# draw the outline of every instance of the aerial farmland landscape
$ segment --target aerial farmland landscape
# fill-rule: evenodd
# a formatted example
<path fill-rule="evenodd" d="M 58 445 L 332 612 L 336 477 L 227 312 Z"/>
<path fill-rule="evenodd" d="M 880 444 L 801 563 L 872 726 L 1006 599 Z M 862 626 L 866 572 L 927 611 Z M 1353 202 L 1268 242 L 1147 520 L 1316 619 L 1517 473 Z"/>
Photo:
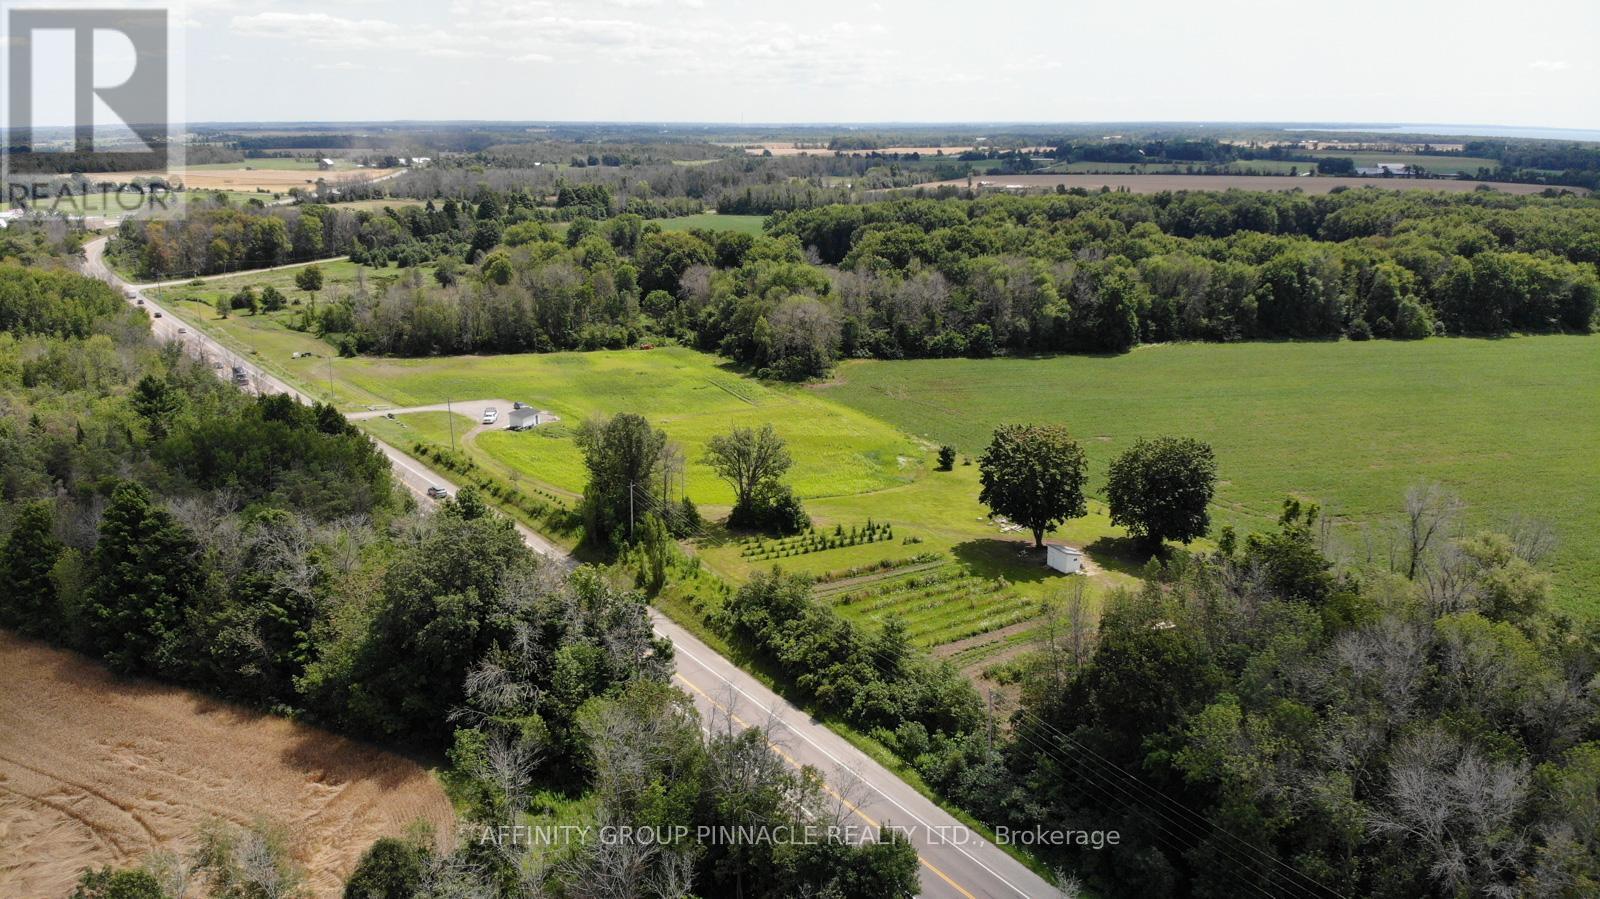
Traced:
<path fill-rule="evenodd" d="M 1247 3 L 1123 10 L 1014 1 L 949 19 L 925 4 L 605 2 L 79 4 L 7 8 L 0 256 L 0 899 L 1076 899 L 1094 897 L 1588 897 L 1600 895 L 1600 100 L 1592 58 L 1600 14 L 1575 0 L 1271 10 Z"/>

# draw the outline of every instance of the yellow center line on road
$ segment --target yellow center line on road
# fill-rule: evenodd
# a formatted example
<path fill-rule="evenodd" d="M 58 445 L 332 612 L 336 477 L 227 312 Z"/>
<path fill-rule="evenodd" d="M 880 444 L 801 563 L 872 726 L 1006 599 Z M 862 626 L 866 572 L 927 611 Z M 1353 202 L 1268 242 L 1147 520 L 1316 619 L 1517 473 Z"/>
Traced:
<path fill-rule="evenodd" d="M 730 720 L 747 729 L 752 726 L 727 707 L 720 703 L 681 674 L 675 672 L 674 677 L 713 706 L 729 716 Z M 880 823 L 852 803 L 824 781 L 822 788 L 870 826 L 876 829 L 882 828 Z M 963 887 L 922 855 L 918 853 L 919 862 L 967 899 L 978 899 L 975 895 Z M 769 748 L 797 770 L 804 768 L 803 764 L 791 756 L 781 747 L 769 739 L 766 741 Z"/>

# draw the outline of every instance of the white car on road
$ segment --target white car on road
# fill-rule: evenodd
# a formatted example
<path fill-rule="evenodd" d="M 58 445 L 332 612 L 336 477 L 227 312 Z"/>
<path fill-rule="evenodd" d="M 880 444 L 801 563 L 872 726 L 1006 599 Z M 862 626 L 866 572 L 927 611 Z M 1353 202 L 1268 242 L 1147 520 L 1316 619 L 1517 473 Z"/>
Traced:
<path fill-rule="evenodd" d="M 498 410 L 493 407 L 485 408 L 482 418 L 482 425 L 492 425 L 498 420 Z"/>

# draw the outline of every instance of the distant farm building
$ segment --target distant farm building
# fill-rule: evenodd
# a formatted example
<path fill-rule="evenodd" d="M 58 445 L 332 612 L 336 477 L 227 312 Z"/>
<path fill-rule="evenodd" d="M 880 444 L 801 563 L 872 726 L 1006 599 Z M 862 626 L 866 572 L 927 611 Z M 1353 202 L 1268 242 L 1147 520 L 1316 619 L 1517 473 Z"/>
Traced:
<path fill-rule="evenodd" d="M 1082 551 L 1069 546 L 1063 543 L 1049 542 L 1047 546 L 1047 566 L 1056 571 L 1066 574 L 1081 573 L 1084 555 Z"/>
<path fill-rule="evenodd" d="M 1417 173 L 1408 164 L 1394 163 L 1388 163 L 1365 167 L 1358 167 L 1355 172 L 1362 177 L 1391 177 L 1406 178 L 1417 177 Z"/>
<path fill-rule="evenodd" d="M 322 158 L 318 160 L 318 166 L 320 170 L 330 170 L 334 168 L 335 162 L 330 158 Z"/>

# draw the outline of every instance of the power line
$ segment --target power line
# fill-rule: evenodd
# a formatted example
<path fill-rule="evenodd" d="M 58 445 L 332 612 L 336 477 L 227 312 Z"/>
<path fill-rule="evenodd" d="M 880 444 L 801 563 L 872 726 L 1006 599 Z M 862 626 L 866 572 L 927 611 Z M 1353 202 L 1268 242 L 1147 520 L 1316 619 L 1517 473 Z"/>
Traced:
<path fill-rule="evenodd" d="M 1335 898 L 1341 894 L 1284 862 L 1273 853 L 1243 839 L 1140 779 L 1024 707 L 1017 710 L 1088 757 L 1089 765 L 1076 764 L 1057 749 L 1032 738 L 1025 729 L 1014 730 L 1015 734 L 1059 763 L 1100 779 L 1094 784 L 1104 796 L 1107 789 L 1115 789 L 1135 808 L 1144 813 L 1148 822 L 1152 812 L 1170 823 L 1168 829 L 1198 842 L 1205 837 L 1205 828 L 1227 838 L 1249 853 L 1280 868 L 1293 879 L 1301 881 L 1300 889 L 1312 888 Z M 888 657 L 864 642 L 861 647 L 884 674 L 892 674 Z M 1169 814 L 1119 784 L 1116 778 L 1143 789 L 1145 795 L 1160 800 L 1173 812 Z M 1243 867 L 1249 867 L 1236 855 L 1220 845 L 1213 844 L 1217 851 Z M 1098 774 L 1093 770 L 1096 763 L 1115 777 Z M 1244 881 L 1259 892 L 1260 886 Z M 1187 818 L 1188 822 L 1175 819 L 1173 815 Z"/>
<path fill-rule="evenodd" d="M 1026 728 L 1017 728 L 1012 733 L 1066 768 L 1077 770 L 1084 776 L 1083 783 L 1113 803 L 1121 802 L 1152 825 L 1158 835 L 1165 831 L 1167 847 L 1182 857 L 1182 846 L 1171 839 L 1175 836 L 1200 844 L 1210 835 L 1220 836 L 1257 861 L 1255 866 L 1220 842 L 1212 842 L 1213 849 L 1243 869 L 1258 867 L 1280 870 L 1296 887 L 1332 896 L 1342 895 L 1288 864 L 1275 854 L 1242 838 L 1107 759 L 1025 707 L 1016 711 L 1039 727 L 1038 738 Z M 639 497 L 648 510 L 677 525 L 681 531 L 702 538 L 710 536 L 703 525 L 689 525 L 680 512 L 648 492 L 630 484 L 630 494 Z M 860 646 L 881 672 L 892 677 L 891 659 L 865 641 Z M 1083 756 L 1073 760 L 1044 739 L 1052 734 Z M 1256 883 L 1240 878 L 1243 884 L 1264 895 L 1272 895 Z"/>

